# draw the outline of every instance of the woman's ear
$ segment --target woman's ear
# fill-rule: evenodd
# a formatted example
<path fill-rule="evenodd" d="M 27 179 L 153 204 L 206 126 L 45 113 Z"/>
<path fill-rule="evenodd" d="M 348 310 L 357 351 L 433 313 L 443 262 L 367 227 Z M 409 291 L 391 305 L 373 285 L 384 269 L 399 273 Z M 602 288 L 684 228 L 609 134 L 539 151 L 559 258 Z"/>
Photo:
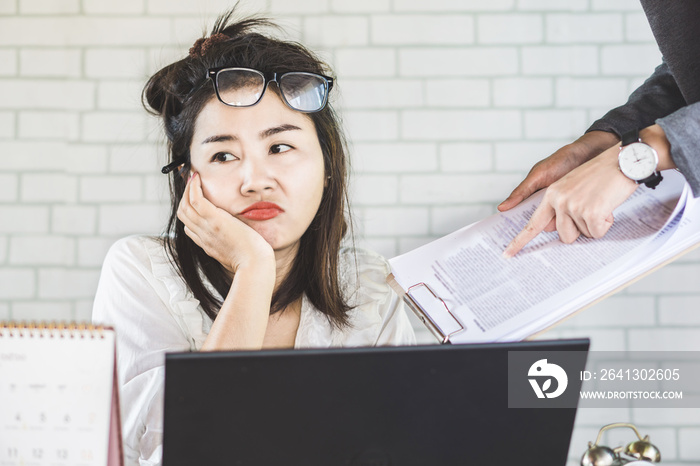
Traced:
<path fill-rule="evenodd" d="M 331 178 L 331 177 L 329 174 L 325 179 L 324 184 L 324 188 L 327 188 L 329 184 L 329 182 Z"/>

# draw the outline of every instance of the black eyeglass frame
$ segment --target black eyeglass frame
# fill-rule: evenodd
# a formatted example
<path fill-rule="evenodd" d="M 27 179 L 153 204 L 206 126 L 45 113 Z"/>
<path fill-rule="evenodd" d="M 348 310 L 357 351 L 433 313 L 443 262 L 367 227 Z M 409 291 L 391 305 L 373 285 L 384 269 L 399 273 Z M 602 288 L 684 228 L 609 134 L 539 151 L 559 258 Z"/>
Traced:
<path fill-rule="evenodd" d="M 237 67 L 221 67 L 208 69 L 204 81 L 190 91 L 186 99 L 197 91 L 210 79 L 212 80 L 217 97 L 219 101 L 228 106 L 242 108 L 251 107 L 259 103 L 265 93 L 270 82 L 275 82 L 280 90 L 280 94 L 285 105 L 294 110 L 304 113 L 314 113 L 322 110 L 327 105 L 330 92 L 334 83 L 334 78 L 316 73 L 306 72 L 288 72 L 284 73 L 272 72 L 268 72 L 264 73 L 251 68 Z M 263 77 L 263 90 L 258 100 L 251 104 L 247 105 L 233 105 L 226 102 L 220 97 L 218 86 L 217 77 L 220 72 L 227 70 L 239 70 L 250 71 L 258 74 Z M 290 74 L 301 74 L 323 78 L 325 93 L 323 103 L 317 110 L 310 111 L 300 110 L 290 105 L 281 89 L 279 82 L 284 76 Z M 178 159 L 161 168 L 162 174 L 168 174 L 185 163 Z"/>
<path fill-rule="evenodd" d="M 266 92 L 268 85 L 272 82 L 276 83 L 285 104 L 292 109 L 304 113 L 314 113 L 320 111 L 327 105 L 330 92 L 333 86 L 334 78 L 316 73 L 296 71 L 283 73 L 273 72 L 262 72 L 254 69 L 241 67 L 220 67 L 208 69 L 206 77 L 212 80 L 217 97 L 219 101 L 228 106 L 242 108 L 251 107 L 260 102 Z M 218 76 L 220 72 L 238 70 L 256 73 L 263 78 L 263 89 L 259 97 L 254 103 L 247 105 L 235 105 L 225 102 L 219 93 Z M 302 110 L 294 107 L 288 102 L 280 83 L 283 78 L 289 75 L 306 75 L 321 78 L 324 84 L 324 96 L 323 101 L 319 108 L 315 110 Z"/>

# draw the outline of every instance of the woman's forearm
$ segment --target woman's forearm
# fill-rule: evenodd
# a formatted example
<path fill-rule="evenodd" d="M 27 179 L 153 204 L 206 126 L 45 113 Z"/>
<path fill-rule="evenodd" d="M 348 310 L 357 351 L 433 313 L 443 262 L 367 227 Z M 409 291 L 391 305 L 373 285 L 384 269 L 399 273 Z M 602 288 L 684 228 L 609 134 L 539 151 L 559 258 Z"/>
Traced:
<path fill-rule="evenodd" d="M 275 262 L 271 260 L 240 268 L 236 272 L 230 290 L 222 306 L 202 347 L 202 351 L 233 350 L 256 350 L 262 347 L 263 342 L 269 318 L 271 299 L 275 284 Z"/>

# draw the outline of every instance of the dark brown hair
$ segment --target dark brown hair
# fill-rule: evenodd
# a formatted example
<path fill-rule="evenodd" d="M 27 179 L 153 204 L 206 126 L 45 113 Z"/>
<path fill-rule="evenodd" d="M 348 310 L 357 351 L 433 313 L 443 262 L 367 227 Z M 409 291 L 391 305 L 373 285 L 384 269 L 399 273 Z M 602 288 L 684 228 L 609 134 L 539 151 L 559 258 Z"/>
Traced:
<path fill-rule="evenodd" d="M 274 25 L 264 18 L 251 17 L 234 22 L 233 9 L 217 19 L 210 36 L 218 35 L 203 48 L 200 39 L 189 56 L 162 69 L 149 79 L 143 91 L 143 103 L 149 112 L 161 117 L 167 139 L 170 162 L 184 165 L 170 177 L 171 210 L 165 242 L 166 250 L 175 262 L 180 274 L 209 317 L 215 319 L 222 302 L 206 285 L 205 278 L 222 297 L 226 297 L 232 281 L 221 264 L 209 256 L 185 234 L 183 224 L 177 217 L 177 209 L 186 185 L 184 174 L 190 170 L 190 148 L 196 119 L 205 104 L 215 97 L 213 83 L 205 78 L 207 69 L 226 66 L 252 68 L 263 72 L 274 71 L 278 72 L 301 71 L 330 75 L 330 68 L 301 44 L 267 37 L 256 30 Z M 325 173 L 329 178 L 316 216 L 301 238 L 298 253 L 288 275 L 276 290 L 272 298 L 271 313 L 279 312 L 306 294 L 311 303 L 338 328 L 348 324 L 347 313 L 350 308 L 345 299 L 339 282 L 338 269 L 340 244 L 347 230 L 345 209 L 348 203 L 346 180 L 346 146 L 337 117 L 329 103 L 322 111 L 307 114 L 314 124 L 323 154 Z M 268 90 L 278 92 L 272 84 Z"/>

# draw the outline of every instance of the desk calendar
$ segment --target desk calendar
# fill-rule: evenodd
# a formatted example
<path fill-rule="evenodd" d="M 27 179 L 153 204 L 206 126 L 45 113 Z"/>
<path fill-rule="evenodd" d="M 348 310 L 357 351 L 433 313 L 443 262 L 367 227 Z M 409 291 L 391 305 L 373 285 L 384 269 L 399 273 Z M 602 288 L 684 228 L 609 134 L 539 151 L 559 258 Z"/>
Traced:
<path fill-rule="evenodd" d="M 122 465 L 121 443 L 115 358 L 115 334 L 112 329 L 88 325 L 36 324 L 0 323 L 0 466 L 67 466 L 72 465 L 89 466 Z"/>

